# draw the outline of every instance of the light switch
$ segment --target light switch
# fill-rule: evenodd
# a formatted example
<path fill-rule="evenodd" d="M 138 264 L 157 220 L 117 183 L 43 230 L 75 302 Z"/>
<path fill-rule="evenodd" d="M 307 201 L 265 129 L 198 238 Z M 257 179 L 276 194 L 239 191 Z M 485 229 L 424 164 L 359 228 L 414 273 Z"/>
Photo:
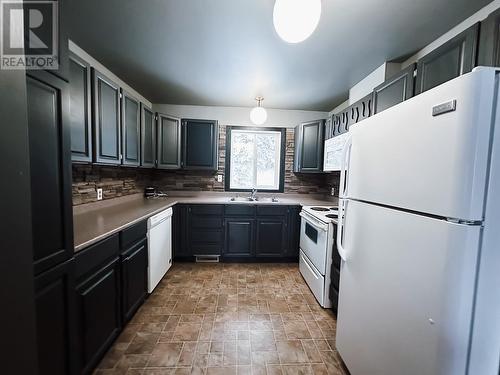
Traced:
<path fill-rule="evenodd" d="M 217 182 L 222 182 L 223 178 L 223 176 L 221 175 L 217 175 Z"/>

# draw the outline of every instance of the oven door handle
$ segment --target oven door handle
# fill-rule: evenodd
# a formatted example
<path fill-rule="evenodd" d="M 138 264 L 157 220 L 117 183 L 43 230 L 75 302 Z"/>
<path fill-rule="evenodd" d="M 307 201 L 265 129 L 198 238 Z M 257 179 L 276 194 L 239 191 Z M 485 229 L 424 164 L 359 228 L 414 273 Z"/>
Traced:
<path fill-rule="evenodd" d="M 327 230 L 328 232 L 328 225 L 326 224 L 324 224 L 313 218 L 307 214 L 302 212 L 300 212 L 299 215 L 303 218 L 315 228 L 326 232 Z"/>

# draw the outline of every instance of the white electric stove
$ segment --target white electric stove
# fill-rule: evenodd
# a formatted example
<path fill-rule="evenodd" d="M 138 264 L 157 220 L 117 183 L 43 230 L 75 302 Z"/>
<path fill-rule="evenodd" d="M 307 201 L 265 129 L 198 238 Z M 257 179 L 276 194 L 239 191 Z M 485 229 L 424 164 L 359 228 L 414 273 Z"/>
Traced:
<path fill-rule="evenodd" d="M 300 247 L 300 252 L 299 267 L 301 273 L 315 297 L 322 307 L 327 308 L 336 307 L 336 298 L 333 302 L 330 293 L 332 259 L 332 252 L 334 249 L 335 240 L 334 235 L 337 223 L 338 207 L 333 206 L 304 206 L 300 214 L 301 218 Z"/>

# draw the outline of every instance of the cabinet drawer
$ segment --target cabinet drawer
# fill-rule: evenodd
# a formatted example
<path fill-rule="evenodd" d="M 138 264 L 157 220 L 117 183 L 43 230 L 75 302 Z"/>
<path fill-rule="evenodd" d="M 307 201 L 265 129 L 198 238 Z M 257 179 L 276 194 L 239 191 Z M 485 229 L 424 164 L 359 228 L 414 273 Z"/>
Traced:
<path fill-rule="evenodd" d="M 235 204 L 231 205 L 226 205 L 225 208 L 225 215 L 228 216 L 254 216 L 255 214 L 255 206 L 251 205 L 239 204 Z"/>
<path fill-rule="evenodd" d="M 202 216 L 191 216 L 191 228 L 221 228 L 222 226 L 222 217 Z"/>
<path fill-rule="evenodd" d="M 257 206 L 257 215 L 260 216 L 283 216 L 287 214 L 288 210 L 288 206 L 278 205 L 270 205 L 268 206 Z"/>
<path fill-rule="evenodd" d="M 221 205 L 211 205 L 207 204 L 209 205 L 190 205 L 189 207 L 189 211 L 191 214 L 198 215 L 222 215 L 223 213 L 223 206 Z"/>
<path fill-rule="evenodd" d="M 76 254 L 75 259 L 75 278 L 79 278 L 93 270 L 109 259 L 119 254 L 119 237 L 117 233 L 87 248 Z"/>
<path fill-rule="evenodd" d="M 132 244 L 138 241 L 143 239 L 146 235 L 147 231 L 147 222 L 148 221 L 144 220 L 127 228 L 120 232 L 120 244 L 122 249 L 127 247 Z"/>
<path fill-rule="evenodd" d="M 213 230 L 193 230 L 191 233 L 191 242 L 192 244 L 203 243 L 218 243 L 216 244 L 222 243 L 223 239 L 223 234 L 222 230 L 217 231 Z"/>
<path fill-rule="evenodd" d="M 192 245 L 191 251 L 194 256 L 201 255 L 221 255 L 222 253 L 222 244 L 202 244 L 198 245 Z"/>

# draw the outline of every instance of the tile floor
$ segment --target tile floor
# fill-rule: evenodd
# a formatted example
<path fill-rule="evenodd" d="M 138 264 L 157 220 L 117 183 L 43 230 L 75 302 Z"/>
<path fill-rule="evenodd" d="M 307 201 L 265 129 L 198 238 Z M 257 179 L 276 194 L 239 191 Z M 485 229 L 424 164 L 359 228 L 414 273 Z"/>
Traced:
<path fill-rule="evenodd" d="M 332 311 L 321 309 L 302 278 L 296 264 L 190 264 L 175 264 L 124 330 L 98 367 L 95 374 L 141 374 L 145 375 L 176 374 L 266 374 L 270 375 L 327 374 L 343 375 L 347 373 L 342 366 L 338 355 L 334 348 L 336 321 Z"/>

